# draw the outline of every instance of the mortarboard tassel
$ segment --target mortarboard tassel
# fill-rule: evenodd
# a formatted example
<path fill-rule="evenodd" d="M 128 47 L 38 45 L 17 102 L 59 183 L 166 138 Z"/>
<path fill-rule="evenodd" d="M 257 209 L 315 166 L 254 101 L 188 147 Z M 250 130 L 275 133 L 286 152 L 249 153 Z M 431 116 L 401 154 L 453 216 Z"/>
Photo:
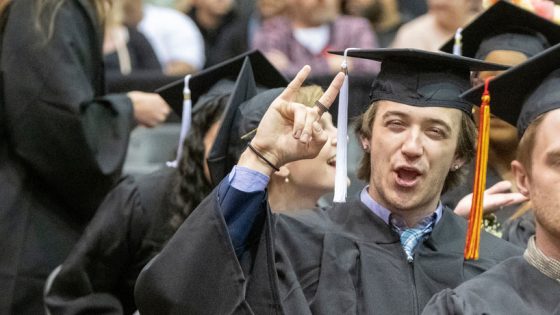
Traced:
<path fill-rule="evenodd" d="M 165 163 L 170 167 L 177 168 L 180 160 L 182 156 L 183 147 L 183 143 L 190 128 L 191 122 L 192 103 L 191 98 L 191 92 L 189 86 L 189 81 L 191 77 L 190 74 L 185 76 L 183 94 L 184 98 L 183 102 L 182 119 L 179 143 L 177 150 L 177 155 L 175 160 L 170 162 Z"/>
<path fill-rule="evenodd" d="M 462 56 L 462 33 L 463 29 L 462 28 L 458 28 L 456 32 L 454 37 L 453 54 L 455 55 Z"/>
<path fill-rule="evenodd" d="M 346 201 L 348 181 L 347 172 L 347 150 L 348 134 L 347 130 L 348 118 L 348 98 L 349 84 L 348 73 L 347 52 L 353 50 L 359 50 L 356 48 L 347 48 L 344 52 L 343 61 L 341 65 L 341 71 L 344 72 L 345 76 L 343 84 L 340 90 L 337 123 L 337 158 L 335 178 L 335 186 L 333 202 L 342 203 Z"/>
<path fill-rule="evenodd" d="M 490 96 L 488 86 L 490 78 L 486 78 L 485 87 L 481 99 L 479 130 L 477 145 L 477 151 L 475 173 L 472 202 L 471 207 L 464 254 L 464 258 L 468 260 L 477 260 L 479 256 L 480 233 L 482 224 L 483 214 L 483 206 L 484 192 L 486 184 L 486 176 L 488 157 L 489 138 L 490 130 Z"/>

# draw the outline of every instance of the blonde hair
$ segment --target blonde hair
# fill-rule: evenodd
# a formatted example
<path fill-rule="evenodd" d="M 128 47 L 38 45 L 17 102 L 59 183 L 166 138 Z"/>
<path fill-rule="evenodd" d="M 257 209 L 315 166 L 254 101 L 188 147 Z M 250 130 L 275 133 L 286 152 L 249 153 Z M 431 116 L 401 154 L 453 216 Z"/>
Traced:
<path fill-rule="evenodd" d="M 294 101 L 302 104 L 309 107 L 313 107 L 315 105 L 315 101 L 319 100 L 319 99 L 323 94 L 324 93 L 321 87 L 317 85 L 308 85 L 310 86 L 305 86 L 300 88 L 298 92 Z"/>

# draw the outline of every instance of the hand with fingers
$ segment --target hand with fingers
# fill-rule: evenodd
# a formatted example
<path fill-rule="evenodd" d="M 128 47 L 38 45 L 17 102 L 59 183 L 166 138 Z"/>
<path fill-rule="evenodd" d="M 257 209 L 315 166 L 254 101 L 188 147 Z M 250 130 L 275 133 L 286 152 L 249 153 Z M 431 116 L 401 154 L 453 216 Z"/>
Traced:
<path fill-rule="evenodd" d="M 317 156 L 329 137 L 323 130 L 319 121 L 323 110 L 320 106 L 308 107 L 293 101 L 298 91 L 309 74 L 311 69 L 309 66 L 304 66 L 283 92 L 274 100 L 260 122 L 255 136 L 251 142 L 252 147 L 263 156 L 261 158 L 251 150 L 247 150 L 241 155 L 238 165 L 253 169 L 269 175 L 273 172 L 273 168 L 262 160 L 264 158 L 277 167 L 293 161 L 313 158 Z M 329 108 L 335 99 L 343 83 L 344 75 L 340 72 L 333 80 L 328 88 L 318 101 L 325 107 Z"/>
<path fill-rule="evenodd" d="M 514 192 L 509 192 L 512 186 L 511 182 L 505 180 L 499 182 L 487 189 L 484 193 L 483 210 L 484 214 L 487 214 L 495 212 L 505 206 L 519 204 L 528 200 L 528 198 L 520 193 Z M 469 217 L 472 200 L 472 193 L 462 198 L 457 205 L 454 210 L 455 213 L 465 218 Z"/>

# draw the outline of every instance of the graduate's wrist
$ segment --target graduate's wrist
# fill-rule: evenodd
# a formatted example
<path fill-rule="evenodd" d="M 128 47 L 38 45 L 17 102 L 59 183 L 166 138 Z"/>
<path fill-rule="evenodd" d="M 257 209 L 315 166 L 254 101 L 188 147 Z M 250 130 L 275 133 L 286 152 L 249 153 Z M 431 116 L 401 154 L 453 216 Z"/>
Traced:
<path fill-rule="evenodd" d="M 238 161 L 237 165 L 243 167 L 259 172 L 270 177 L 275 170 L 252 150 L 248 147 L 241 155 Z M 260 153 L 265 157 L 264 153 Z"/>

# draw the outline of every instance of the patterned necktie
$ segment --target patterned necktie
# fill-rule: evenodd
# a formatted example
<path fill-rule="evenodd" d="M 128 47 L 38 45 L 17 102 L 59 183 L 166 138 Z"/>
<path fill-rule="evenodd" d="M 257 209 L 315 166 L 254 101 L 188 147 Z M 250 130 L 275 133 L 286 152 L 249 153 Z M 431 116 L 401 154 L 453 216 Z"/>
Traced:
<path fill-rule="evenodd" d="M 407 256 L 407 261 L 412 263 L 415 249 L 421 240 L 423 240 L 428 237 L 432 230 L 436 220 L 437 215 L 434 213 L 423 219 L 411 228 L 408 227 L 403 219 L 396 215 L 391 214 L 389 218 L 390 224 L 394 231 L 400 235 L 400 242 Z"/>

